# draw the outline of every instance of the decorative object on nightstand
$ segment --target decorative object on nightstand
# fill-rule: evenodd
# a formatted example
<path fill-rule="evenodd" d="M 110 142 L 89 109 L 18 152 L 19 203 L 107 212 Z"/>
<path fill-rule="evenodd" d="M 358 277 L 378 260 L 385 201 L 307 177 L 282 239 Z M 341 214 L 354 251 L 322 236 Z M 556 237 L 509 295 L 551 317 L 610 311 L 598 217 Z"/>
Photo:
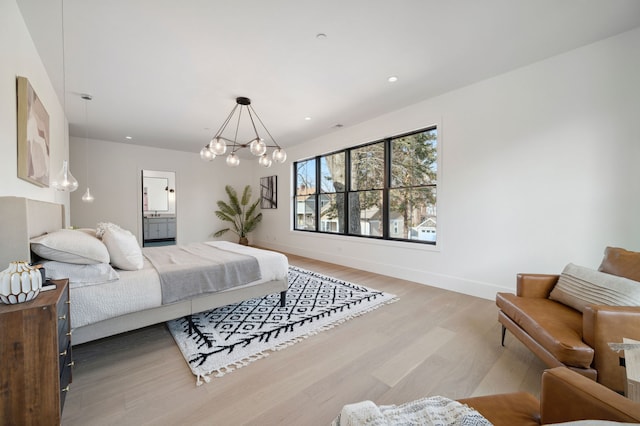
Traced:
<path fill-rule="evenodd" d="M 7 420 L 12 424 L 60 425 L 61 413 L 71 380 L 72 361 L 68 279 L 47 281 L 47 284 L 56 284 L 54 289 L 42 292 L 37 299 L 24 303 L 12 305 L 0 305 L 0 358 L 2 362 L 2 386 L 0 386 L 0 423 Z"/>
<path fill-rule="evenodd" d="M 9 267 L 0 273 L 0 300 L 6 304 L 14 304 L 26 302 L 35 298 L 39 293 L 42 287 L 42 277 L 40 271 L 36 268 L 23 261 L 10 262 Z"/>

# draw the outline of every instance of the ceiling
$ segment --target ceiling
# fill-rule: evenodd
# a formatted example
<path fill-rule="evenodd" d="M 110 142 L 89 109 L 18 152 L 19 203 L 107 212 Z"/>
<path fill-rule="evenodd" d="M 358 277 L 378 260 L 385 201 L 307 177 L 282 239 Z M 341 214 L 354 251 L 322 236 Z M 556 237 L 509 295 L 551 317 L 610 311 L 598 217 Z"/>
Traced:
<path fill-rule="evenodd" d="M 210 140 L 240 96 L 246 96 L 277 142 L 285 148 L 366 120 L 461 87 L 640 26 L 640 1 L 634 0 L 304 0 L 181 0 L 17 0 L 30 32 L 68 116 L 72 136 L 198 152 Z M 92 101 L 81 100 L 82 93 L 92 94 Z M 394 84 L 386 80 L 391 76 L 399 77 Z"/>

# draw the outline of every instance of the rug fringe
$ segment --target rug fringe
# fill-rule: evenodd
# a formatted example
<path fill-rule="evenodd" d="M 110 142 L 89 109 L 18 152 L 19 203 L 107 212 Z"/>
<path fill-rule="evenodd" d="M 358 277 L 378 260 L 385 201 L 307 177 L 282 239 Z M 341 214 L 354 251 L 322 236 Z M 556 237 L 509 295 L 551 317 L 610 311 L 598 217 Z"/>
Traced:
<path fill-rule="evenodd" d="M 256 361 L 269 356 L 269 354 L 264 352 L 259 352 L 241 360 L 235 362 L 231 364 L 221 367 L 218 369 L 209 371 L 208 373 L 202 374 L 197 375 L 196 385 L 201 386 L 203 382 L 209 383 L 211 380 L 211 376 L 216 377 L 222 377 L 227 374 L 250 364 Z"/>

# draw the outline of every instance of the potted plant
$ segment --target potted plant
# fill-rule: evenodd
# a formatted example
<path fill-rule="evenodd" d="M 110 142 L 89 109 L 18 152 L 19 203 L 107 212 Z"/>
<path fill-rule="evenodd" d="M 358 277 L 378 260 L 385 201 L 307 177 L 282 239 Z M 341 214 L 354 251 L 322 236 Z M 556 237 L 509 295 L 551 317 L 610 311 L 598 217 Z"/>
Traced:
<path fill-rule="evenodd" d="M 219 230 L 212 235 L 217 238 L 229 231 L 236 233 L 239 237 L 239 243 L 243 245 L 248 245 L 247 234 L 256 228 L 261 221 L 262 217 L 262 212 L 255 214 L 260 200 L 250 203 L 252 189 L 250 185 L 246 185 L 243 191 L 241 199 L 239 199 L 236 190 L 229 185 L 225 185 L 225 190 L 229 199 L 228 203 L 221 200 L 217 202 L 219 210 L 215 211 L 216 216 L 223 221 L 231 223 L 229 227 Z"/>

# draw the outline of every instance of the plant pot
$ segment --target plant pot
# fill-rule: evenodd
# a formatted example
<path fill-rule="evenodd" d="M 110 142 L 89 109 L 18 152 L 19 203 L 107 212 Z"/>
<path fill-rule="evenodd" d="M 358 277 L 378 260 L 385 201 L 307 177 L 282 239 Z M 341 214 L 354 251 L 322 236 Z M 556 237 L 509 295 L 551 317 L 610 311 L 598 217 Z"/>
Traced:
<path fill-rule="evenodd" d="M 39 293 L 42 287 L 42 276 L 39 270 L 22 261 L 10 262 L 9 267 L 0 273 L 0 301 L 6 304 L 14 304 L 26 302 L 35 298 Z"/>
<path fill-rule="evenodd" d="M 240 237 L 239 242 L 239 244 L 246 246 L 250 245 L 247 237 Z"/>

